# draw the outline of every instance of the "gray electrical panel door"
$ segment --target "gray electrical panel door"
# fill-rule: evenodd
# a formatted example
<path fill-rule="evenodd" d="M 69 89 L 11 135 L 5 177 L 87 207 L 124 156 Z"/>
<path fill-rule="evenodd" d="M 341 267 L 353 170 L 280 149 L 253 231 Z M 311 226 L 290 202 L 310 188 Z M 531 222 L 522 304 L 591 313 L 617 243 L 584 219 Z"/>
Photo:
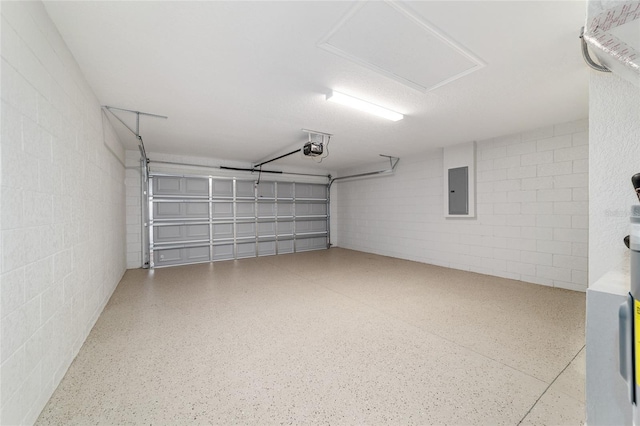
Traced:
<path fill-rule="evenodd" d="M 469 212 L 468 173 L 468 167 L 463 167 L 448 169 L 448 183 L 449 215 L 467 215 Z"/>
<path fill-rule="evenodd" d="M 149 212 L 149 238 L 150 268 L 281 254 L 328 248 L 328 203 L 327 184 L 264 181 L 260 182 L 223 177 L 152 174 L 149 180 L 148 194 Z"/>

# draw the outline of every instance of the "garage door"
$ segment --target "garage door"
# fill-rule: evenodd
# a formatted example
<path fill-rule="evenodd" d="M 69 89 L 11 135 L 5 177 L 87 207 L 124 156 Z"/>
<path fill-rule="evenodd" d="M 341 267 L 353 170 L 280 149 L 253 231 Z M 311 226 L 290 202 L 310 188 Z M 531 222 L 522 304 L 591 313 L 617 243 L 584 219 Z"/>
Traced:
<path fill-rule="evenodd" d="M 327 188 L 326 184 L 243 180 L 237 178 L 157 174 L 149 176 L 149 258 L 151 267 L 157 267 L 235 259 L 323 249 L 328 248 L 328 209 Z"/>

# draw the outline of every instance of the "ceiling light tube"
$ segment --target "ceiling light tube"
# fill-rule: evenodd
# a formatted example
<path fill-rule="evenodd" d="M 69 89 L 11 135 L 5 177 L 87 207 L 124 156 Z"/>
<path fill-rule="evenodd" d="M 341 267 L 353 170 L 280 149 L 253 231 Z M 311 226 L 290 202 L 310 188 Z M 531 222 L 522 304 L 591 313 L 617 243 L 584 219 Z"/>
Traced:
<path fill-rule="evenodd" d="M 378 116 L 385 118 L 392 121 L 397 121 L 403 119 L 404 115 L 399 113 L 377 105 L 371 103 L 336 91 L 333 91 L 327 95 L 327 100 L 354 108 Z"/>

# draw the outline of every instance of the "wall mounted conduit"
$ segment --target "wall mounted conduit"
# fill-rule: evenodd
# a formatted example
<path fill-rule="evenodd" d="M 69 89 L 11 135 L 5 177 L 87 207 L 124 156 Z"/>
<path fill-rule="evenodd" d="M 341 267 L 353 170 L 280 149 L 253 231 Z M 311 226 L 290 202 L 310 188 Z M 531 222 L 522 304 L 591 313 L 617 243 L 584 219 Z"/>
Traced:
<path fill-rule="evenodd" d="M 589 52 L 587 43 L 584 37 L 584 29 L 586 28 L 582 27 L 580 32 L 581 46 L 582 55 L 584 60 L 590 68 L 600 72 L 606 72 L 610 73 L 611 71 L 606 67 L 595 62 L 591 57 Z"/>
<path fill-rule="evenodd" d="M 587 10 L 586 22 L 581 32 L 583 54 L 589 66 L 599 71 L 605 72 L 609 71 L 630 82 L 640 89 L 640 0 L 622 0 L 620 1 L 590 1 Z M 589 58 L 597 59 L 595 66 Z M 588 53 L 585 46 L 588 45 Z"/>

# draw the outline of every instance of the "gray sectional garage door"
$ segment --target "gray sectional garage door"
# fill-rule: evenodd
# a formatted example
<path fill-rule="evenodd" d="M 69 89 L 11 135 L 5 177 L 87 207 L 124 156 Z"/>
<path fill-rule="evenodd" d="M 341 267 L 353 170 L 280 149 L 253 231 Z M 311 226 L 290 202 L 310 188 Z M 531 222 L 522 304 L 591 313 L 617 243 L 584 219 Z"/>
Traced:
<path fill-rule="evenodd" d="M 151 267 L 156 267 L 234 259 L 325 249 L 328 243 L 327 220 L 328 215 L 327 186 L 323 184 L 265 181 L 259 182 L 234 178 L 156 174 L 149 177 L 149 258 Z"/>

